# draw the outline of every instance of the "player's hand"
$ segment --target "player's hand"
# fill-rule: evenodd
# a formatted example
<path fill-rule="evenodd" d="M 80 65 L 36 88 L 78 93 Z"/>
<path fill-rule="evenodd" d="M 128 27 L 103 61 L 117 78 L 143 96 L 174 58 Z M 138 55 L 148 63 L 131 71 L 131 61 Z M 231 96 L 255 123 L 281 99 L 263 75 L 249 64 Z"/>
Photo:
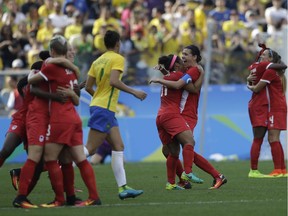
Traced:
<path fill-rule="evenodd" d="M 58 102 L 63 104 L 67 102 L 68 101 L 68 97 L 67 97 L 60 92 L 56 92 L 55 95 L 54 101 L 55 100 Z"/>
<path fill-rule="evenodd" d="M 143 91 L 139 90 L 136 90 L 134 94 L 134 96 L 142 101 L 143 100 L 147 97 L 147 93 Z"/>
<path fill-rule="evenodd" d="M 74 92 L 79 96 L 80 96 L 80 88 L 78 84 L 74 84 L 73 87 Z"/>
<path fill-rule="evenodd" d="M 78 85 L 79 84 L 74 84 L 73 87 L 74 92 L 79 96 L 80 96 L 81 89 L 83 89 L 84 88 L 86 84 L 86 80 L 84 81 L 83 81 Z"/>
<path fill-rule="evenodd" d="M 250 82 L 252 82 L 256 80 L 257 77 L 255 76 L 257 75 L 251 74 L 247 77 L 247 81 Z"/>
<path fill-rule="evenodd" d="M 159 83 L 159 80 L 161 79 L 157 78 L 152 78 L 151 80 L 150 78 L 149 84 L 154 83 Z"/>
<path fill-rule="evenodd" d="M 74 90 L 69 87 L 65 88 L 65 87 L 58 86 L 57 88 L 57 92 L 61 94 L 65 97 L 72 97 L 73 95 L 74 94 L 75 94 Z"/>
<path fill-rule="evenodd" d="M 85 80 L 83 81 L 79 84 L 79 86 L 80 90 L 85 87 L 86 83 L 86 80 Z"/>

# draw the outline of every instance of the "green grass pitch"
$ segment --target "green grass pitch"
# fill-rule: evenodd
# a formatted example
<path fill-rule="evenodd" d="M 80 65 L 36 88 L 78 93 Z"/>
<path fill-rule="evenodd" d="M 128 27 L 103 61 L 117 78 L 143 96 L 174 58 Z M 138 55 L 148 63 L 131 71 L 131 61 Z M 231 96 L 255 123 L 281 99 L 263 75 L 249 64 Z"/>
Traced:
<path fill-rule="evenodd" d="M 194 216 L 216 216 L 220 215 L 237 216 L 287 216 L 287 178 L 259 179 L 251 179 L 247 177 L 249 169 L 249 161 L 223 162 L 213 163 L 214 166 L 225 175 L 229 182 L 217 190 L 208 190 L 212 182 L 212 177 L 194 166 L 194 171 L 197 175 L 205 180 L 204 184 L 193 184 L 192 190 L 174 191 L 169 191 L 165 190 L 166 178 L 166 172 L 165 163 L 126 163 L 125 167 L 127 175 L 128 185 L 137 189 L 144 189 L 144 194 L 134 199 L 120 200 L 117 193 L 117 188 L 110 164 L 94 166 L 97 182 L 98 191 L 102 202 L 102 206 L 76 208 L 78 207 L 63 207 L 51 209 L 17 209 L 11 206 L 16 194 L 10 182 L 9 170 L 20 166 L 22 164 L 5 164 L 0 170 L 1 187 L 0 188 L 0 216 L 7 216 L 13 215 L 22 216 L 26 215 L 49 216 L 60 216 L 64 215 L 75 216 L 131 216 L 171 216 L 185 215 Z M 38 184 L 29 198 L 35 205 L 52 201 L 54 197 L 49 180 L 47 176 L 47 172 L 44 172 Z M 82 181 L 77 168 L 75 168 L 75 186 L 85 191 L 82 193 L 77 193 L 77 196 L 83 199 L 87 199 L 87 191 Z M 261 161 L 258 168 L 264 173 L 269 173 L 273 168 L 272 161 Z"/>

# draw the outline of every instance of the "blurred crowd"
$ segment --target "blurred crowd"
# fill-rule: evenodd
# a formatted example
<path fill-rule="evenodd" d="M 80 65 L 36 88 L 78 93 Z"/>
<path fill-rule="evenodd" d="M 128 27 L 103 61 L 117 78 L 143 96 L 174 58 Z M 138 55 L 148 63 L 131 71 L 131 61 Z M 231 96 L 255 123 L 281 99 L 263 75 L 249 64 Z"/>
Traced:
<path fill-rule="evenodd" d="M 160 76 L 159 72 L 153 70 L 159 56 L 173 53 L 180 54 L 183 47 L 192 44 L 199 46 L 202 52 L 203 59 L 201 63 L 205 66 L 205 58 L 207 54 L 207 46 L 208 26 L 212 27 L 212 53 L 211 70 L 209 80 L 211 84 L 244 83 L 248 74 L 247 67 L 254 59 L 255 54 L 258 50 L 258 42 L 266 43 L 268 47 L 274 46 L 273 49 L 283 46 L 282 33 L 287 26 L 287 0 L 281 0 L 133 0 L 0 0 L 0 71 L 11 71 L 11 76 L 0 76 L 0 88 L 2 97 L 0 103 L 7 105 L 9 98 L 7 88 L 12 95 L 14 86 L 10 81 L 20 76 L 13 76 L 13 71 L 28 70 L 34 61 L 38 61 L 38 52 L 48 48 L 48 41 L 56 34 L 60 34 L 66 37 L 76 51 L 75 64 L 81 69 L 81 80 L 85 80 L 87 72 L 92 62 L 105 51 L 103 37 L 107 29 L 114 29 L 120 32 L 122 38 L 121 53 L 126 59 L 126 69 L 122 80 L 129 85 L 145 85 L 151 77 Z M 208 21 L 213 25 L 207 25 Z M 13 106 L 8 109 L 13 110 Z"/>

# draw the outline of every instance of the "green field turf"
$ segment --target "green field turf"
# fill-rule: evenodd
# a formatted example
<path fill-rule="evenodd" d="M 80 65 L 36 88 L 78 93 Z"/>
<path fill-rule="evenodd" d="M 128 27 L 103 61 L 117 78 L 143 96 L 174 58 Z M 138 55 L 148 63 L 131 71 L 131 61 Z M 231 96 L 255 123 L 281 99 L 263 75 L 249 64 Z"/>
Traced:
<path fill-rule="evenodd" d="M 194 172 L 206 181 L 201 185 L 194 184 L 192 190 L 174 191 L 169 191 L 165 190 L 166 178 L 165 163 L 126 163 L 126 168 L 128 184 L 137 189 L 143 189 L 145 194 L 134 199 L 128 199 L 123 201 L 118 198 L 116 182 L 115 182 L 110 164 L 95 166 L 98 190 L 103 204 L 102 206 L 81 208 L 71 207 L 65 207 L 50 209 L 46 209 L 42 208 L 29 210 L 12 208 L 12 201 L 15 197 L 16 193 L 11 185 L 9 173 L 10 169 L 19 166 L 19 164 L 5 164 L 0 170 L 1 187 L 0 188 L 0 216 L 8 216 L 13 215 L 22 216 L 26 215 L 49 216 L 69 215 L 70 216 L 133 216 L 168 216 L 172 215 L 177 216 L 211 216 L 225 215 L 232 216 L 287 216 L 287 178 L 259 179 L 249 179 L 247 176 L 249 169 L 249 161 L 239 161 L 235 162 L 223 162 L 213 163 L 217 169 L 221 171 L 228 179 L 228 183 L 217 190 L 208 190 L 212 182 L 212 178 L 207 174 L 195 167 Z M 29 198 L 35 205 L 52 201 L 54 197 L 46 172 L 43 173 L 39 182 Z M 75 168 L 76 180 L 75 186 L 84 190 L 83 193 L 76 194 L 83 199 L 87 198 L 86 188 L 82 182 L 77 168 Z M 269 173 L 273 168 L 271 161 L 261 161 L 259 169 L 265 173 Z"/>

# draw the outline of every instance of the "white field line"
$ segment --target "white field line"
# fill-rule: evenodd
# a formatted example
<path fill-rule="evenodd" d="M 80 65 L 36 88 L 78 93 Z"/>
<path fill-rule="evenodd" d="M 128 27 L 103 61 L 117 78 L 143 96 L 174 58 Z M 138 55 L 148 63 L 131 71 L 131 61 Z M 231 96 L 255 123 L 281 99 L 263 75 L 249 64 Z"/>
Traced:
<path fill-rule="evenodd" d="M 142 203 L 128 203 L 110 204 L 104 204 L 101 206 L 105 207 L 109 207 L 134 206 L 157 206 L 176 205 L 199 205 L 216 204 L 220 204 L 239 203 L 246 203 L 265 202 L 272 202 L 270 201 L 277 202 L 286 202 L 286 200 L 281 199 L 275 200 L 269 199 L 265 199 L 267 200 L 245 200 L 223 201 L 205 201 L 187 202 L 160 202 Z"/>
<path fill-rule="evenodd" d="M 206 201 L 186 202 L 158 202 L 138 203 L 128 203 L 108 204 L 103 204 L 100 206 L 88 206 L 91 207 L 95 207 L 99 208 L 108 207 L 115 207 L 144 206 L 161 206 L 176 205 L 174 206 L 181 205 L 199 205 L 216 204 L 220 204 L 239 203 L 252 203 L 259 202 L 257 203 L 270 202 L 268 203 L 275 202 L 285 202 L 286 204 L 286 200 L 280 199 L 274 200 L 276 199 L 265 199 L 261 200 L 238 200 L 226 201 L 228 200 L 222 201 L 221 200 L 215 201 Z M 9 207 L 5 207 L 1 208 L 0 206 L 0 210 L 8 210 L 17 209 L 19 208 Z M 74 207 L 72 208 L 83 208 L 83 207 L 69 206 L 68 208 Z"/>

